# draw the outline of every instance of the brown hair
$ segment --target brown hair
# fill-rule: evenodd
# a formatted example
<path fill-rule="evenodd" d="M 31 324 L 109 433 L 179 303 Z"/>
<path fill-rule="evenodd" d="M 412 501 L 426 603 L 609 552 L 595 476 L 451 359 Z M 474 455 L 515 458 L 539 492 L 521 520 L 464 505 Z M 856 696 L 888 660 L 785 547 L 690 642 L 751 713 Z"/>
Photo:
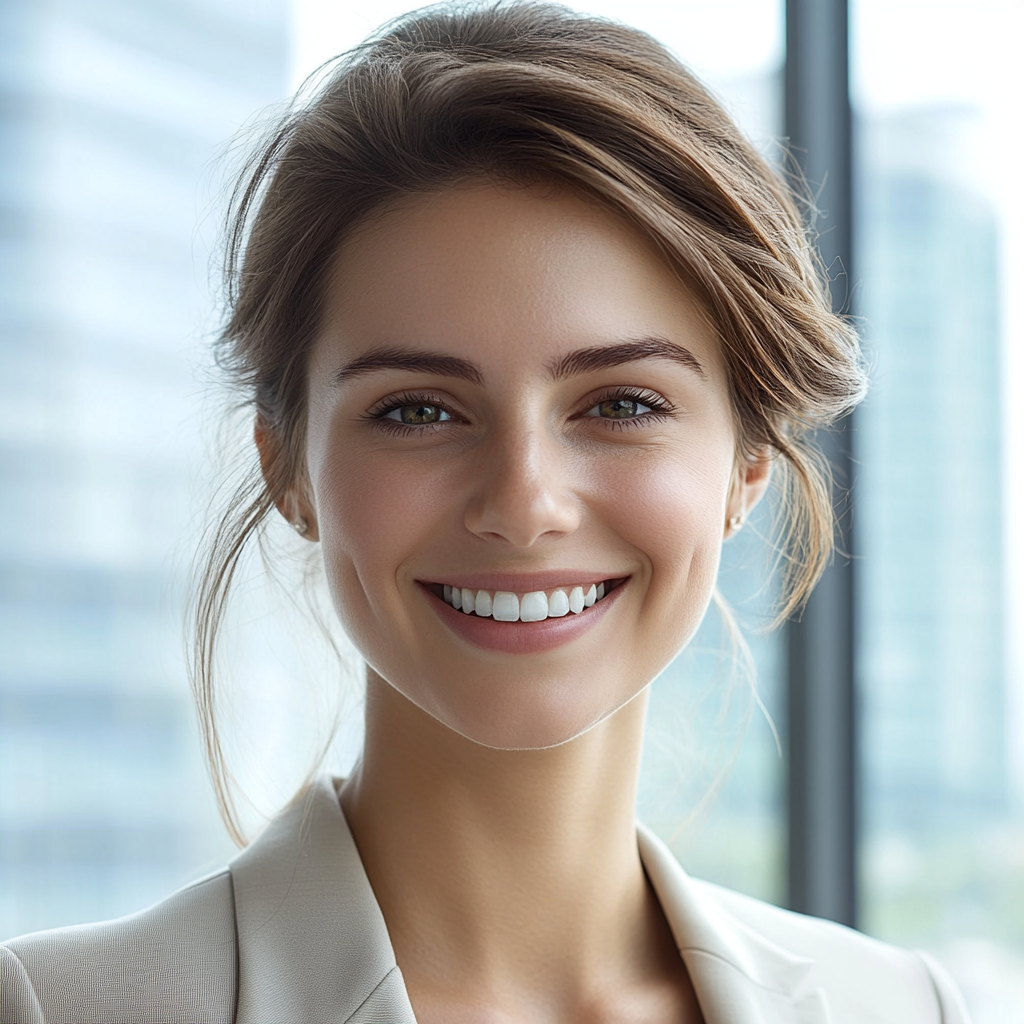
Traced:
<path fill-rule="evenodd" d="M 276 440 L 276 455 L 260 470 L 257 459 L 215 527 L 195 599 L 193 685 L 220 807 L 233 835 L 241 839 L 214 719 L 213 663 L 216 639 L 233 577 L 248 542 L 261 534 L 275 500 L 304 475 L 307 360 L 318 324 L 327 270 L 343 238 L 368 214 L 401 197 L 436 190 L 458 179 L 489 175 L 499 180 L 555 183 L 597 201 L 635 225 L 697 287 L 719 335 L 730 373 L 741 458 L 771 451 L 781 488 L 780 549 L 784 565 L 779 621 L 801 607 L 831 555 L 834 530 L 831 482 L 810 435 L 853 407 L 866 385 L 855 332 L 830 309 L 801 217 L 789 191 L 700 82 L 656 41 L 636 30 L 546 4 L 515 2 L 460 7 L 442 6 L 409 15 L 341 59 L 311 98 L 290 108 L 249 161 L 236 187 L 229 215 L 225 267 L 228 318 L 218 341 L 219 363 Z"/>

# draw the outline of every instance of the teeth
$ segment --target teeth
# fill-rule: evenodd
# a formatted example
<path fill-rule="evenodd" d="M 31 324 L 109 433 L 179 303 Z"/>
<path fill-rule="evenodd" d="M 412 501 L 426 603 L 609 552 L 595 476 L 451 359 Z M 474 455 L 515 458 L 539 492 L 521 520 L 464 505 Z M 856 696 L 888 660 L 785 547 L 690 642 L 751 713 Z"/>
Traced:
<path fill-rule="evenodd" d="M 524 595 L 520 607 L 519 616 L 521 621 L 528 622 L 545 620 L 548 616 L 549 604 L 547 596 L 544 592 L 532 592 Z"/>
<path fill-rule="evenodd" d="M 466 614 L 475 614 L 481 617 L 494 617 L 497 621 L 513 622 L 517 621 L 534 622 L 553 617 L 563 617 L 569 613 L 579 614 L 603 598 L 607 592 L 605 582 L 590 586 L 585 592 L 582 586 L 573 587 L 567 593 L 565 589 L 554 590 L 549 596 L 543 591 L 530 592 L 520 597 L 515 593 L 499 591 L 493 594 L 485 590 L 473 591 L 469 589 L 443 585 L 443 592 L 446 603 Z"/>
<path fill-rule="evenodd" d="M 499 621 L 515 622 L 519 620 L 520 610 L 519 598 L 513 593 L 497 591 L 494 596 L 492 610 L 493 617 Z"/>
<path fill-rule="evenodd" d="M 548 608 L 547 613 L 548 617 L 561 617 L 567 614 L 570 609 L 570 601 L 564 590 L 555 590 L 548 601 Z"/>

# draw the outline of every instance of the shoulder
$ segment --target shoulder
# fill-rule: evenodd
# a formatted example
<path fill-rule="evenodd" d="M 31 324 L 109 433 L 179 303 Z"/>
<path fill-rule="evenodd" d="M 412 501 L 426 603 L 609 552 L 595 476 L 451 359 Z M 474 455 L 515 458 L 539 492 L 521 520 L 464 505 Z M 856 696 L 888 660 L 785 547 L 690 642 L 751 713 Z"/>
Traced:
<path fill-rule="evenodd" d="M 84 1021 L 102 1021 L 106 1024 L 229 1024 L 233 1020 L 237 985 L 237 950 L 233 891 L 230 872 L 226 869 L 181 890 L 147 910 L 117 920 L 29 934 L 0 944 L 0 1024 L 80 1024 Z"/>
<path fill-rule="evenodd" d="M 738 926 L 808 964 L 805 986 L 821 990 L 836 1021 L 933 1022 L 937 1024 L 967 1024 L 968 1018 L 957 988 L 942 968 L 926 954 L 885 943 L 855 930 L 830 921 L 795 913 L 710 883 L 693 880 L 703 896 Z"/>

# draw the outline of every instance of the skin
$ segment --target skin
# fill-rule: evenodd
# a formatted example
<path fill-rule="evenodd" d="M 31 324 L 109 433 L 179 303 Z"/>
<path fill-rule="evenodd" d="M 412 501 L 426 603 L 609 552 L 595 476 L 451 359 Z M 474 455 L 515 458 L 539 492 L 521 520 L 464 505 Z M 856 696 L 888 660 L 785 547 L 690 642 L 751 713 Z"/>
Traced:
<path fill-rule="evenodd" d="M 364 756 L 339 795 L 385 919 L 419 1022 L 700 1021 L 692 985 L 638 857 L 634 805 L 648 684 L 691 638 L 708 606 L 730 517 L 748 514 L 768 485 L 768 459 L 739 463 L 727 374 L 716 335 L 691 291 L 634 229 L 594 204 L 553 189 L 474 182 L 406 201 L 374 217 L 347 239 L 337 256 L 309 372 L 308 477 L 278 499 L 288 520 L 307 519 L 310 539 L 319 540 L 338 615 L 369 665 Z M 470 643 L 444 619 L 449 612 L 424 586 L 471 573 L 520 575 L 549 570 L 576 579 L 624 579 L 589 629 L 547 650 L 511 653 Z M 558 376 L 551 369 L 573 352 L 605 349 L 651 338 L 688 351 L 694 363 L 660 354 Z M 391 366 L 340 375 L 339 370 L 386 348 L 433 353 L 473 363 L 475 379 Z M 401 428 L 402 407 L 429 410 L 437 423 Z M 261 454 L 267 459 L 273 439 L 257 429 Z"/>

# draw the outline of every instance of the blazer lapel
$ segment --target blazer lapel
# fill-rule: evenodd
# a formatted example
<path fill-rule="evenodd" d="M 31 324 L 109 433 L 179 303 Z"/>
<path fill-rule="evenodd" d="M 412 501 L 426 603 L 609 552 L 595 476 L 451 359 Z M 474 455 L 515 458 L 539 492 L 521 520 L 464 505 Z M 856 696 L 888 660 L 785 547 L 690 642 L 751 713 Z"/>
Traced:
<path fill-rule="evenodd" d="M 792 954 L 756 933 L 717 904 L 710 891 L 688 877 L 664 843 L 641 824 L 638 828 L 638 843 L 643 864 L 686 964 L 707 1024 L 828 1024 L 830 1017 L 824 992 L 805 983 L 814 961 Z"/>
<path fill-rule="evenodd" d="M 231 863 L 238 937 L 239 995 L 235 1024 L 280 1024 L 284 1021 L 301 1021 L 305 1024 L 367 1024 L 384 1020 L 391 1024 L 416 1024 L 382 916 L 329 777 L 322 777 Z"/>
<path fill-rule="evenodd" d="M 258 839 L 231 862 L 238 939 L 239 997 L 234 1024 L 279 1024 L 287 1020 L 309 1024 L 415 1024 L 415 1018 L 385 925 L 330 779 L 324 776 L 268 826 Z M 823 992 L 805 983 L 813 962 L 777 946 L 728 913 L 707 888 L 689 879 L 665 845 L 643 826 L 638 826 L 639 853 L 688 969 L 707 1024 L 829 1024 L 829 1013 Z"/>

